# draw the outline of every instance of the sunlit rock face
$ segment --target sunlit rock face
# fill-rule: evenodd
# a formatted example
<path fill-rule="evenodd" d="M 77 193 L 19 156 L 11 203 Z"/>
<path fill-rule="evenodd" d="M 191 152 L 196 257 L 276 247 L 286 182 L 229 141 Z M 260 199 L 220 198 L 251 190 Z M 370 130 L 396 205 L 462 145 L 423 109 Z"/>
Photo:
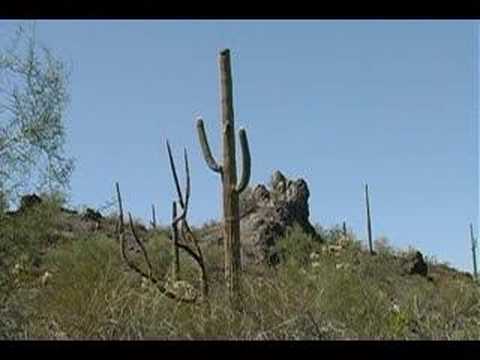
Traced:
<path fill-rule="evenodd" d="M 307 234 L 311 235 L 319 241 L 320 237 L 316 232 L 309 220 L 309 206 L 308 202 L 310 194 L 308 186 L 305 180 L 300 178 L 295 180 L 286 178 L 279 170 L 273 172 L 269 185 L 259 184 L 240 195 L 240 220 L 242 261 L 243 265 L 263 263 L 273 265 L 280 261 L 280 256 L 277 246 L 278 241 L 287 231 L 290 227 L 296 224 Z M 213 245 L 221 245 L 223 241 L 223 228 L 221 222 L 213 225 L 203 234 L 202 240 Z"/>
<path fill-rule="evenodd" d="M 278 169 L 272 175 L 269 187 L 261 184 L 254 188 L 246 202 L 247 206 L 242 210 L 241 229 L 243 259 L 245 263 L 262 263 L 275 264 L 279 262 L 279 254 L 276 248 L 277 240 L 283 236 L 289 227 L 298 224 L 308 235 L 317 236 L 316 232 L 309 220 L 309 206 L 308 202 L 310 193 L 306 181 L 302 179 L 292 180 L 285 177 Z"/>

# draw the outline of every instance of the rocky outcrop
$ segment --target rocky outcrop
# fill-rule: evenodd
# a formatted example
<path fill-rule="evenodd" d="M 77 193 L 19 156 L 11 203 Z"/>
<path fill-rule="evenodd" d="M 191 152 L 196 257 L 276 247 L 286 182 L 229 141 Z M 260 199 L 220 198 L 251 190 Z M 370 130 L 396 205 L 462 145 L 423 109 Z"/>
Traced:
<path fill-rule="evenodd" d="M 103 218 L 102 214 L 98 211 L 91 208 L 87 208 L 82 216 L 82 219 L 86 220 L 90 220 L 98 222 L 100 222 Z"/>
<path fill-rule="evenodd" d="M 309 220 L 309 199 L 310 193 L 305 179 L 292 180 L 287 178 L 278 170 L 273 173 L 269 189 L 264 185 L 257 185 L 253 190 L 247 203 L 251 207 L 242 214 L 241 229 L 243 256 L 246 262 L 275 264 L 279 262 L 279 254 L 276 248 L 276 241 L 284 235 L 289 228 L 296 224 L 306 233 L 315 237 L 319 237 Z"/>
<path fill-rule="evenodd" d="M 296 224 L 306 233 L 319 238 L 314 228 L 309 221 L 309 207 L 308 200 L 310 195 L 307 183 L 304 179 L 291 180 L 286 178 L 280 171 L 274 171 L 269 186 L 259 184 L 242 196 L 240 203 L 242 255 L 243 264 L 255 263 L 277 264 L 281 258 L 276 248 L 277 240 L 286 234 L 288 229 Z M 209 238 L 217 244 L 222 242 L 223 238 L 221 224 L 215 230 L 210 232 Z"/>
<path fill-rule="evenodd" d="M 42 203 L 42 199 L 37 195 L 34 192 L 33 194 L 29 194 L 21 197 L 20 204 L 19 210 L 17 211 L 22 212 L 34 207 L 35 206 Z"/>
<path fill-rule="evenodd" d="M 418 251 L 408 256 L 402 260 L 402 267 L 405 274 L 413 275 L 415 274 L 423 276 L 427 276 L 428 272 L 428 266 L 423 257 L 422 253 Z"/>

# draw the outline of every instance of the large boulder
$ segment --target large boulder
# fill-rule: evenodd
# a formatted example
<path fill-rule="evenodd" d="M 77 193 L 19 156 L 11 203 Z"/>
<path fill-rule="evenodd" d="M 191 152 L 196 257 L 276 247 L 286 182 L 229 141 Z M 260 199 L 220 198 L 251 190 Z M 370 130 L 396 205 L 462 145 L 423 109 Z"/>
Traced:
<path fill-rule="evenodd" d="M 413 275 L 415 274 L 423 276 L 427 276 L 428 272 L 428 265 L 425 261 L 421 252 L 415 250 L 415 252 L 405 257 L 402 261 L 402 267 L 405 274 Z"/>
<path fill-rule="evenodd" d="M 20 203 L 19 212 L 25 211 L 38 205 L 42 203 L 42 199 L 36 194 L 34 193 L 32 194 L 28 194 L 21 197 Z"/>
<path fill-rule="evenodd" d="M 254 263 L 275 264 L 279 262 L 280 258 L 276 245 L 278 239 L 285 235 L 288 229 L 296 224 L 306 233 L 314 237 L 319 238 L 309 219 L 309 207 L 308 200 L 310 195 L 307 183 L 304 179 L 291 180 L 286 178 L 280 171 L 274 171 L 269 187 L 260 183 L 245 194 L 241 195 L 240 217 L 241 217 L 240 225 L 242 249 L 242 260 L 244 264 Z M 223 239 L 221 224 L 215 230 L 209 237 L 217 243 L 221 243 Z"/>
<path fill-rule="evenodd" d="M 89 220 L 97 222 L 101 221 L 103 218 L 102 214 L 98 211 L 91 208 L 87 208 L 82 216 L 82 219 L 85 220 Z"/>

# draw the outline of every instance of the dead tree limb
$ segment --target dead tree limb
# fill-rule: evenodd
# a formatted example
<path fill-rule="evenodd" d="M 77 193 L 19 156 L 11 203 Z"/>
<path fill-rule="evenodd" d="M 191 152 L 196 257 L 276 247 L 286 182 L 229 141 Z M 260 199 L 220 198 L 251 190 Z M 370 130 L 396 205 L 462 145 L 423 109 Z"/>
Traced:
<path fill-rule="evenodd" d="M 135 230 L 130 212 L 129 217 L 130 227 L 135 241 L 140 248 L 144 259 L 148 267 L 148 271 L 145 271 L 132 260 L 128 255 L 126 247 L 126 241 L 123 214 L 123 208 L 120 190 L 118 182 L 116 184 L 117 197 L 119 209 L 119 222 L 118 237 L 120 244 L 121 255 L 128 267 L 145 279 L 156 285 L 160 292 L 169 298 L 188 303 L 194 303 L 197 301 L 197 297 L 195 293 L 190 293 L 189 296 L 180 296 L 174 291 L 166 287 L 166 283 L 163 279 L 162 281 L 154 275 L 152 266 L 148 256 L 148 253 L 143 243 L 138 236 Z M 175 282 L 174 287 L 179 284 L 181 282 Z"/>
<path fill-rule="evenodd" d="M 198 266 L 201 285 L 201 291 L 203 300 L 206 301 L 208 297 L 208 291 L 209 291 L 207 274 L 203 255 L 197 238 L 191 229 L 186 218 L 187 215 L 191 189 L 190 175 L 187 151 L 184 148 L 184 157 L 186 178 L 185 197 L 183 196 L 171 150 L 170 144 L 167 139 L 167 150 L 171 169 L 178 197 L 178 203 L 181 209 L 181 213 L 177 217 L 172 219 L 172 229 L 176 229 L 181 235 L 182 242 L 178 239 L 172 239 L 173 241 L 177 240 L 176 246 L 186 252 L 194 261 Z"/>

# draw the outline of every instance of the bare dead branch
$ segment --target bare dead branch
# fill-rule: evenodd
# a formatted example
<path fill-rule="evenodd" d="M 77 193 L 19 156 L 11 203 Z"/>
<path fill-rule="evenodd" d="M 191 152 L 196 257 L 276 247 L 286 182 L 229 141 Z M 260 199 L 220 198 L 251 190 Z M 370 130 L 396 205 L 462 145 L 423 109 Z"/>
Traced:
<path fill-rule="evenodd" d="M 163 285 L 160 282 L 157 278 L 153 276 L 152 266 L 149 260 L 147 251 L 142 242 L 138 237 L 134 229 L 132 218 L 129 212 L 129 217 L 131 229 L 134 236 L 135 240 L 142 250 L 143 255 L 149 269 L 149 273 L 147 273 L 131 260 L 127 254 L 123 217 L 123 210 L 120 190 L 118 182 L 116 184 L 117 195 L 119 210 L 119 223 L 118 236 L 120 244 L 122 258 L 128 266 L 131 269 L 137 273 L 142 277 L 156 285 L 160 292 L 164 294 L 168 298 L 187 303 L 195 303 L 196 299 L 194 298 L 185 298 L 177 296 L 176 294 L 169 290 Z"/>
<path fill-rule="evenodd" d="M 184 148 L 184 157 L 186 178 L 185 191 L 185 199 L 183 196 L 175 166 L 170 145 L 167 139 L 167 150 L 171 169 L 178 197 L 178 202 L 181 208 L 181 212 L 178 216 L 175 200 L 172 204 L 172 235 L 174 259 L 174 264 L 173 275 L 174 285 L 178 283 L 179 266 L 178 249 L 181 249 L 189 255 L 198 266 L 201 285 L 202 300 L 206 301 L 208 296 L 208 283 L 203 255 L 197 239 L 191 230 L 186 219 L 188 209 L 191 190 L 190 170 L 188 160 L 187 150 Z M 195 302 L 195 298 L 188 298 L 180 297 L 165 287 L 161 283 L 153 274 L 153 268 L 146 249 L 135 229 L 131 213 L 128 213 L 131 231 L 135 240 L 141 251 L 148 268 L 148 272 L 143 270 L 128 257 L 126 249 L 126 242 L 124 234 L 123 211 L 122 202 L 118 183 L 116 183 L 118 202 L 120 214 L 119 225 L 119 238 L 121 246 L 122 257 L 129 267 L 146 279 L 157 285 L 161 292 L 171 298 L 186 302 Z M 182 243 L 179 238 L 179 231 L 183 240 Z"/>
<path fill-rule="evenodd" d="M 182 193 L 177 174 L 175 165 L 171 151 L 171 148 L 168 140 L 166 140 L 168 156 L 171 169 L 173 177 L 179 200 L 179 203 L 182 209 L 186 208 L 185 207 L 185 206 Z"/>
<path fill-rule="evenodd" d="M 186 217 L 187 212 L 189 203 L 191 187 L 190 178 L 190 174 L 187 150 L 188 149 L 184 148 L 184 161 L 185 165 L 186 181 L 186 192 L 184 208 L 185 208 L 185 213 L 184 217 Z"/>
<path fill-rule="evenodd" d="M 149 268 L 149 275 L 145 272 L 139 267 L 128 257 L 126 249 L 126 241 L 124 225 L 123 216 L 123 210 L 121 194 L 119 184 L 120 183 L 116 182 L 116 186 L 117 198 L 119 209 L 119 223 L 118 236 L 120 244 L 121 250 L 121 254 L 123 259 L 130 268 L 139 274 L 143 277 L 151 281 L 156 285 L 159 281 L 152 276 L 152 268 L 147 256 L 145 256 L 146 251 L 142 243 L 138 239 L 134 230 L 130 213 L 129 212 L 130 220 L 130 225 L 134 234 L 135 239 L 144 252 L 144 256 L 146 260 Z"/>
<path fill-rule="evenodd" d="M 172 235 L 171 233 L 172 239 L 172 251 L 174 259 L 173 270 L 173 277 L 174 281 L 177 281 L 178 279 L 179 274 L 180 270 L 178 239 L 178 231 L 177 222 L 175 222 L 175 221 L 177 217 L 177 208 L 176 203 L 174 200 L 172 203 Z"/>
<path fill-rule="evenodd" d="M 180 227 L 180 231 L 184 240 L 186 240 L 191 243 L 195 246 L 195 249 L 200 258 L 203 259 L 202 251 L 197 238 L 192 231 L 187 221 L 185 220 L 181 222 Z"/>
<path fill-rule="evenodd" d="M 172 227 L 178 232 L 179 228 L 178 227 L 180 224 L 180 232 L 184 241 L 183 244 L 177 240 L 176 246 L 183 250 L 192 258 L 197 265 L 199 269 L 202 286 L 202 297 L 206 300 L 208 293 L 208 285 L 203 255 L 197 240 L 190 228 L 186 219 L 188 208 L 191 189 L 189 164 L 187 150 L 184 148 L 184 156 L 186 179 L 185 199 L 182 198 L 182 192 L 179 183 L 175 165 L 170 146 L 167 140 L 167 148 L 172 174 L 179 198 L 178 201 L 182 210 L 180 215 L 172 219 Z M 194 248 L 191 247 L 192 244 Z"/>
<path fill-rule="evenodd" d="M 179 242 L 177 242 L 177 247 L 183 250 L 191 256 L 195 261 L 195 262 L 200 263 L 201 261 L 201 260 L 197 254 L 187 245 L 183 243 Z"/>
<path fill-rule="evenodd" d="M 123 209 L 121 195 L 120 191 L 119 184 L 120 183 L 116 182 L 116 187 L 117 197 L 119 209 L 119 214 L 120 232 L 123 232 L 124 228 L 123 215 Z"/>
<path fill-rule="evenodd" d="M 128 257 L 126 249 L 126 240 L 124 236 L 122 236 L 120 240 L 121 246 L 121 252 L 123 260 L 124 260 L 129 267 L 140 275 L 144 278 L 150 281 L 156 285 L 158 285 L 158 280 L 150 274 L 148 274 L 144 271 L 138 266 Z"/>
<path fill-rule="evenodd" d="M 199 268 L 201 281 L 202 291 L 202 295 L 205 300 L 208 298 L 208 294 L 209 290 L 207 273 L 203 255 L 197 238 L 193 233 L 190 228 L 186 220 L 181 222 L 181 228 L 182 238 L 194 244 L 196 252 L 192 250 L 187 246 L 195 256 L 191 255 L 197 264 Z"/>
<path fill-rule="evenodd" d="M 134 227 L 132 217 L 130 212 L 129 214 L 129 221 L 131 230 L 133 235 L 136 242 L 139 246 L 141 250 L 148 267 L 149 271 L 150 277 L 152 276 L 153 270 L 151 263 L 148 257 L 148 254 L 144 245 L 137 235 Z"/>

